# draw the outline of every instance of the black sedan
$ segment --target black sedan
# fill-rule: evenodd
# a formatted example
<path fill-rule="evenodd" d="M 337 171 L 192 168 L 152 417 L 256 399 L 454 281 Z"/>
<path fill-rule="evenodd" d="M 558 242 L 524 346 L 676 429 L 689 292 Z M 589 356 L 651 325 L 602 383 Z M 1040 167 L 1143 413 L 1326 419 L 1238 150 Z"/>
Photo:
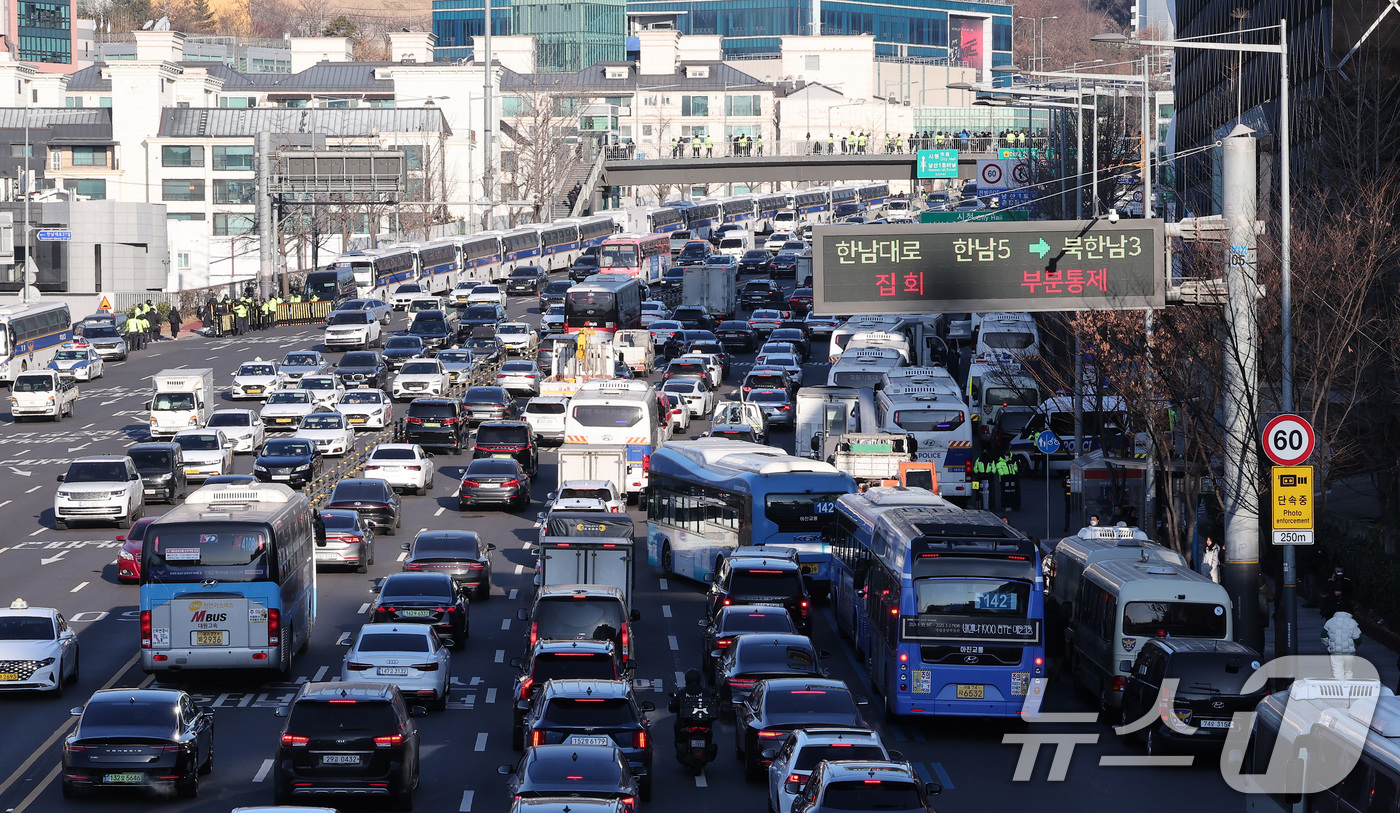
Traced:
<path fill-rule="evenodd" d="M 566 292 L 572 287 L 573 282 L 566 280 L 554 280 L 547 283 L 540 292 L 538 297 L 540 313 L 543 313 L 551 304 L 563 304 Z"/>
<path fill-rule="evenodd" d="M 523 265 L 516 268 L 506 280 L 505 288 L 507 295 L 538 295 L 542 287 L 549 282 L 548 272 L 539 265 Z"/>
<path fill-rule="evenodd" d="M 474 362 L 480 365 L 488 365 L 502 360 L 504 353 L 504 344 L 493 332 L 489 335 L 476 335 L 461 341 L 460 348 L 469 351 Z"/>
<path fill-rule="evenodd" d="M 459 496 L 459 510 L 465 510 L 482 505 L 499 505 L 518 511 L 529 505 L 531 482 L 529 476 L 515 459 L 481 458 L 472 461 L 464 473 Z"/>
<path fill-rule="evenodd" d="M 788 342 L 794 345 L 805 363 L 809 358 L 811 347 L 810 340 L 805 330 L 799 328 L 781 327 L 769 333 L 767 340 L 771 342 Z"/>
<path fill-rule="evenodd" d="M 730 648 L 737 636 L 752 633 L 797 634 L 797 630 L 785 608 L 761 605 L 730 605 L 722 608 L 711 622 L 699 621 L 702 628 L 701 657 L 702 671 L 711 683 L 715 679 L 716 652 L 721 653 Z"/>
<path fill-rule="evenodd" d="M 452 320 L 445 311 L 434 309 L 417 312 L 409 329 L 409 335 L 421 338 L 425 346 L 427 355 L 431 355 L 440 349 L 451 346 L 456 339 L 457 329 Z"/>
<path fill-rule="evenodd" d="M 199 776 L 212 769 L 213 743 L 213 709 L 197 706 L 188 693 L 174 689 L 123 689 L 99 690 L 75 713 L 80 717 L 73 733 L 66 738 L 63 748 L 62 795 L 70 799 L 95 789 L 136 788 L 145 790 L 173 788 L 183 798 L 198 795 Z"/>
<path fill-rule="evenodd" d="M 714 681 L 721 700 L 738 704 L 746 700 L 754 690 L 759 681 L 783 677 L 825 677 L 825 672 L 819 661 L 821 655 L 806 636 L 798 634 L 765 633 L 737 636 L 727 648 L 711 650 L 710 657 L 715 661 Z"/>
<path fill-rule="evenodd" d="M 755 351 L 759 345 L 760 337 L 756 330 L 745 321 L 741 320 L 732 320 L 719 323 L 714 332 L 719 340 L 725 347 L 737 352 L 749 353 Z"/>
<path fill-rule="evenodd" d="M 736 752 L 745 762 L 745 778 L 749 781 L 757 781 L 767 774 L 767 762 L 760 753 L 770 744 L 775 746 L 794 729 L 820 726 L 867 727 L 858 710 L 856 701 L 845 684 L 839 680 L 825 679 L 784 678 L 765 681 L 762 689 L 740 705 L 736 712 Z"/>
<path fill-rule="evenodd" d="M 334 369 L 334 373 L 347 389 L 366 387 L 373 389 L 383 389 L 387 386 L 389 369 L 383 357 L 376 351 L 352 351 L 344 354 L 339 363 Z"/>
<path fill-rule="evenodd" d="M 664 289 L 679 289 L 683 287 L 685 272 L 685 267 L 681 265 L 672 265 L 663 271 L 662 277 L 659 282 L 659 286 Z"/>
<path fill-rule="evenodd" d="M 274 482 L 285 483 L 294 488 L 301 488 L 321 473 L 322 465 L 322 456 L 312 441 L 299 438 L 275 438 L 265 443 L 254 462 L 252 475 L 260 482 Z"/>
<path fill-rule="evenodd" d="M 378 594 L 370 609 L 371 621 L 375 623 L 420 623 L 433 625 L 440 634 L 451 639 L 453 649 L 464 650 L 469 632 L 468 603 L 464 594 L 449 575 L 444 573 L 396 573 L 384 578 L 378 588 Z"/>
<path fill-rule="evenodd" d="M 714 342 L 719 340 L 711 330 L 695 329 L 683 329 L 672 334 L 669 339 L 661 346 L 660 355 L 668 359 L 674 359 L 684 354 L 692 343 L 699 342 Z"/>
<path fill-rule="evenodd" d="M 579 257 L 572 264 L 568 272 L 569 279 L 575 282 L 583 281 L 589 277 L 600 272 L 598 261 L 596 257 Z"/>
<path fill-rule="evenodd" d="M 738 263 L 738 274 L 765 274 L 769 272 L 771 258 L 772 256 L 765 248 L 747 250 Z"/>
<path fill-rule="evenodd" d="M 382 352 L 382 356 L 386 364 L 392 369 L 397 370 L 407 361 L 414 358 L 427 357 L 430 353 L 423 337 L 415 335 L 404 336 L 394 336 L 387 339 Z"/>
<path fill-rule="evenodd" d="M 518 404 L 516 399 L 502 387 L 494 386 L 477 386 L 468 389 L 462 399 L 463 414 L 470 426 L 491 420 L 512 420 L 518 417 Z"/>
<path fill-rule="evenodd" d="M 384 480 L 372 478 L 346 478 L 337 483 L 325 508 L 336 508 L 353 510 L 360 514 L 375 531 L 381 531 L 390 536 L 394 535 L 401 522 L 401 503 L 393 488 Z"/>
<path fill-rule="evenodd" d="M 425 572 L 448 573 L 462 590 L 469 591 L 477 600 L 486 600 L 490 596 L 492 572 L 490 552 L 496 550 L 495 544 L 483 543 L 476 532 L 457 530 L 419 531 L 412 543 L 403 543 L 402 550 L 409 552 L 402 566 L 405 572 Z"/>
<path fill-rule="evenodd" d="M 776 255 L 770 262 L 770 273 L 775 278 L 781 277 L 796 278 L 799 261 L 799 255 L 790 253 Z"/>
<path fill-rule="evenodd" d="M 497 772 L 508 777 L 508 790 L 516 800 L 540 797 L 559 797 L 620 800 L 628 811 L 634 811 L 640 791 L 638 779 L 634 776 L 622 752 L 614 745 L 589 745 L 555 744 L 532 747 L 516 766 L 502 765 Z"/>

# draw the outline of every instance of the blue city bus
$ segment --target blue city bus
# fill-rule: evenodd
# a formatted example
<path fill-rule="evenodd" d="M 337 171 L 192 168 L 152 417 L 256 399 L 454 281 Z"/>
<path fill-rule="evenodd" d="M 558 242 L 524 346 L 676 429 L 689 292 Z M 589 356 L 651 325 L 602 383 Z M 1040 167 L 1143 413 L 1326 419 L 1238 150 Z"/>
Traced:
<path fill-rule="evenodd" d="M 541 265 L 549 272 L 567 270 L 579 255 L 581 247 L 579 229 L 574 221 L 564 220 L 535 227 L 539 234 Z"/>
<path fill-rule="evenodd" d="M 650 209 L 645 212 L 646 224 L 647 233 L 666 233 L 687 228 L 685 213 L 680 209 L 667 205 Z"/>
<path fill-rule="evenodd" d="M 306 650 L 316 619 L 317 595 L 314 528 L 315 512 L 305 496 L 282 484 L 208 486 L 190 493 L 185 503 L 172 509 L 146 530 L 141 556 L 139 597 L 141 666 L 148 674 L 219 669 L 257 669 L 275 672 L 281 679 L 289 679 L 293 653 Z"/>
<path fill-rule="evenodd" d="M 824 595 L 829 584 L 830 556 L 822 540 L 821 527 L 831 519 L 838 497 L 855 491 L 854 479 L 826 463 L 795 457 L 772 447 L 734 440 L 712 439 L 667 442 L 651 456 L 649 465 L 648 562 L 666 572 L 699 581 L 714 570 L 721 558 L 738 546 L 772 545 L 795 548 L 814 595 Z"/>
<path fill-rule="evenodd" d="M 889 187 L 887 183 L 864 184 L 859 188 L 858 193 L 861 203 L 868 208 L 875 208 L 884 205 L 889 199 Z"/>
<path fill-rule="evenodd" d="M 350 268 L 354 274 L 354 280 L 362 295 L 369 295 L 372 290 L 385 288 L 398 283 L 415 281 L 417 263 L 413 249 L 406 246 L 348 252 L 339 256 L 328 269 L 335 270 Z"/>
<path fill-rule="evenodd" d="M 831 605 L 838 630 L 849 636 L 876 689 L 884 698 L 885 715 L 1018 717 L 1034 680 L 1045 678 L 1043 634 L 1043 579 L 1036 544 L 991 512 L 963 510 L 923 489 L 879 487 L 838 499 L 834 519 L 822 530 L 832 552 Z"/>
<path fill-rule="evenodd" d="M 580 249 L 585 249 L 600 245 L 603 241 L 617 233 L 617 222 L 611 218 L 604 216 L 592 216 L 589 217 L 570 219 L 578 227 Z"/>
<path fill-rule="evenodd" d="M 459 267 L 460 257 L 456 246 L 450 242 L 434 242 L 415 246 L 415 251 L 419 260 L 419 282 L 430 292 L 436 294 L 445 293 L 453 287 Z"/>
<path fill-rule="evenodd" d="M 0 381 L 11 383 L 21 371 L 45 369 L 53 359 L 57 349 L 74 338 L 73 323 L 69 306 L 62 302 L 19 304 L 0 307 Z"/>
<path fill-rule="evenodd" d="M 495 269 L 501 260 L 501 245 L 499 236 L 493 233 L 469 237 L 460 236 L 452 238 L 452 242 L 458 246 L 460 253 L 459 265 L 461 270 L 458 282 L 490 282 L 493 278 Z"/>
<path fill-rule="evenodd" d="M 753 220 L 755 215 L 755 203 L 752 196 L 738 196 L 723 199 L 721 203 L 723 214 L 723 222 L 727 224 L 734 223 L 746 223 Z"/>
<path fill-rule="evenodd" d="M 755 200 L 756 215 L 760 222 L 767 223 L 781 210 L 787 208 L 788 200 L 786 195 L 780 194 L 758 195 Z"/>
<path fill-rule="evenodd" d="M 809 189 L 797 192 L 795 196 L 794 205 L 800 217 L 805 220 L 811 220 L 830 210 L 828 194 L 825 189 Z"/>
<path fill-rule="evenodd" d="M 501 234 L 500 238 L 502 257 L 497 267 L 495 276 L 498 280 L 506 278 L 519 265 L 536 264 L 541 255 L 540 233 L 537 228 L 524 227 Z"/>

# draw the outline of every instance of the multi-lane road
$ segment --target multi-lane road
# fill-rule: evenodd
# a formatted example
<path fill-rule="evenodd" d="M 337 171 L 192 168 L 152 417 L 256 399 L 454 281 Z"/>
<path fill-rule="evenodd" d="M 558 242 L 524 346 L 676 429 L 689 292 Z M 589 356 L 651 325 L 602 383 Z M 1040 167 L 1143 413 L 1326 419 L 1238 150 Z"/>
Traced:
<path fill-rule="evenodd" d="M 304 325 L 222 339 L 189 336 L 156 344 L 122 364 L 109 364 L 105 378 L 84 386 L 75 417 L 56 423 L 17 423 L 0 416 L 0 606 L 17 597 L 62 611 L 79 631 L 83 676 L 62 698 L 0 694 L 0 809 L 15 813 L 103 808 L 114 811 L 225 811 L 238 806 L 271 803 L 270 769 L 282 723 L 273 710 L 292 696 L 298 683 L 338 676 L 345 639 L 366 620 L 374 581 L 399 569 L 397 545 L 421 529 L 472 528 L 497 545 L 492 601 L 473 603 L 470 641 L 453 659 L 451 700 L 446 710 L 419 721 L 424 737 L 419 810 L 495 813 L 508 807 L 504 780 L 495 769 L 518 758 L 509 745 L 511 658 L 523 654 L 523 625 L 515 615 L 533 591 L 533 557 L 524 543 L 535 536 L 534 515 L 555 483 L 555 453 L 546 450 L 534 485 L 535 509 L 521 513 L 459 513 L 453 494 L 468 456 L 437 455 L 440 477 L 427 497 L 407 497 L 400 536 L 380 539 L 378 561 L 369 574 L 327 573 L 320 578 L 319 620 L 309 651 L 295 660 L 294 683 L 276 683 L 238 675 L 192 678 L 181 685 L 215 708 L 215 766 L 196 799 L 155 800 L 126 794 L 64 801 L 58 783 L 62 741 L 76 720 L 68 712 L 98 688 L 151 685 L 137 665 L 137 587 L 116 584 L 117 530 L 110 528 L 53 529 L 52 505 L 55 479 L 75 456 L 117 453 L 146 436 L 144 405 L 153 373 L 176 366 L 213 367 L 223 406 L 236 406 L 226 395 L 233 371 L 241 361 L 319 347 L 320 331 Z M 1048 724 L 956 719 L 885 724 L 872 704 L 867 718 L 928 780 L 942 783 L 939 811 L 982 811 L 987 809 L 1090 810 L 1108 805 L 1141 811 L 1238 811 L 1245 801 L 1225 785 L 1210 755 L 1190 767 L 1142 766 L 1140 749 L 1119 740 L 1105 724 L 1091 721 Z M 651 715 L 657 735 L 654 810 L 761 811 L 767 806 L 762 786 L 746 784 L 731 747 L 733 726 L 720 723 L 720 757 L 699 777 L 688 776 L 672 759 L 665 696 L 685 669 L 698 664 L 702 585 L 663 577 L 645 564 L 644 541 L 640 541 L 636 601 L 641 613 L 637 692 L 663 710 Z M 849 650 L 819 613 L 815 633 L 818 645 L 834 653 L 828 667 L 864 697 L 873 696 Z M 1051 781 L 1053 744 L 1042 747 L 1031 764 L 1017 740 L 1048 733 L 1076 735 L 1064 781 Z M 1033 482 L 1014 521 L 1040 536 L 1046 519 L 1043 483 Z M 1061 680 L 1050 685 L 1046 710 L 1084 712 L 1088 709 Z M 533 298 L 510 302 L 511 316 L 538 321 Z M 740 358 L 726 388 L 728 398 L 751 358 Z M 824 377 L 825 363 L 807 368 L 808 381 Z M 240 456 L 235 470 L 250 472 L 251 458 Z M 791 449 L 791 433 L 779 433 L 775 440 Z M 708 424 L 691 425 L 689 435 L 699 435 Z"/>

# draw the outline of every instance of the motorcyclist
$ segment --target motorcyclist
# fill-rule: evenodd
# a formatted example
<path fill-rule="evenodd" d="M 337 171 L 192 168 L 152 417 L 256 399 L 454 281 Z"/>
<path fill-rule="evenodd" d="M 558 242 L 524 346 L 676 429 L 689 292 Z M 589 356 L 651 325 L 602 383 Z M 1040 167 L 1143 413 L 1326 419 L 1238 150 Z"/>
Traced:
<path fill-rule="evenodd" d="M 715 698 L 715 694 L 703 685 L 701 673 L 698 669 L 692 668 L 685 673 L 685 684 L 679 692 L 672 693 L 668 708 L 671 712 L 676 714 L 674 723 L 675 729 L 675 739 L 678 745 L 685 741 L 685 730 L 698 723 L 712 725 L 714 720 L 698 720 L 685 713 L 692 704 L 682 702 L 692 698 Z"/>

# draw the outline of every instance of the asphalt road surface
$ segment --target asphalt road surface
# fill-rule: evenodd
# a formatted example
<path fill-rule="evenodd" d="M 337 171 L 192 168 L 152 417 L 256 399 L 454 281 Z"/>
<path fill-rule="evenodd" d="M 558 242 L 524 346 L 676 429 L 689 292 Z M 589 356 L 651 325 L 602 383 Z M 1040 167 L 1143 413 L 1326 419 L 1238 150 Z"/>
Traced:
<path fill-rule="evenodd" d="M 309 651 L 294 661 L 295 683 L 275 683 L 236 674 L 191 678 L 179 684 L 215 708 L 216 761 L 196 800 L 116 794 L 71 801 L 61 798 L 58 779 L 62 740 L 77 720 L 68 712 L 99 688 L 152 685 L 137 665 L 138 588 L 116 583 L 117 529 L 90 527 L 54 531 L 52 509 L 55 479 L 75 456 L 118 453 L 146 437 L 144 409 L 151 376 L 165 367 L 213 367 L 222 407 L 238 406 L 226 394 L 236 365 L 252 358 L 279 359 L 287 350 L 318 348 L 322 331 L 303 325 L 217 340 L 195 336 L 157 343 L 82 388 L 75 416 L 60 423 L 14 423 L 6 413 L 0 419 L 0 580 L 0 601 L 23 597 L 33 606 L 56 606 L 79 632 L 82 677 L 62 698 L 0 694 L 4 749 L 0 749 L 0 811 L 112 810 L 227 811 L 234 807 L 272 803 L 271 765 L 282 723 L 273 710 L 293 696 L 298 683 L 337 676 L 344 650 L 339 643 L 366 622 L 374 581 L 400 569 L 398 545 L 421 529 L 472 528 L 497 545 L 492 600 L 471 606 L 471 636 L 465 651 L 453 653 L 451 698 L 447 710 L 422 719 L 422 784 L 416 798 L 418 810 L 494 813 L 508 809 L 509 798 L 496 768 L 519 758 L 509 747 L 511 659 L 524 653 L 524 625 L 515 615 L 532 594 L 533 558 L 523 543 L 535 535 L 535 516 L 555 482 L 555 452 L 544 451 L 531 511 L 459 513 L 453 494 L 468 456 L 437 455 L 437 487 L 425 497 L 406 496 L 402 529 L 397 537 L 379 537 L 377 562 L 369 574 L 325 573 L 320 576 L 319 620 Z M 1139 765 L 1143 753 L 1100 722 L 1045 724 L 964 719 L 884 723 L 874 703 L 866 717 L 928 779 L 946 789 L 934 802 L 939 811 L 1130 809 L 1140 813 L 1240 810 L 1245 800 L 1224 785 L 1213 755 L 1198 756 L 1189 768 Z M 697 811 L 762 811 L 767 807 L 764 786 L 746 783 L 732 749 L 733 725 L 719 725 L 720 757 L 697 778 L 684 773 L 672 758 L 666 696 L 685 669 L 698 665 L 703 584 L 665 579 L 645 563 L 644 536 L 638 542 L 636 605 L 640 610 L 637 695 L 662 709 L 651 715 L 657 740 L 655 797 L 644 809 Z M 827 667 L 863 697 L 875 697 L 845 642 L 835 636 L 827 615 L 818 613 L 814 633 L 817 645 L 834 653 Z M 1051 782 L 1053 746 L 1044 746 L 1028 764 L 1021 745 L 1002 738 L 1051 733 L 1078 735 L 1063 780 Z M 1029 481 L 1024 506 L 1011 520 L 1041 536 L 1046 524 L 1044 481 Z M 1088 712 L 1062 679 L 1050 686 L 1046 710 Z M 534 298 L 511 300 L 511 316 L 538 321 Z M 729 398 L 751 358 L 739 357 L 725 388 Z M 807 380 L 825 380 L 825 363 L 808 365 Z M 1054 486 L 1051 525 L 1060 527 L 1058 485 Z M 774 440 L 791 451 L 792 434 L 779 431 Z M 238 456 L 235 471 L 250 472 L 251 457 Z M 708 425 L 697 420 L 688 433 L 697 437 Z M 168 509 L 152 505 L 153 517 Z"/>

